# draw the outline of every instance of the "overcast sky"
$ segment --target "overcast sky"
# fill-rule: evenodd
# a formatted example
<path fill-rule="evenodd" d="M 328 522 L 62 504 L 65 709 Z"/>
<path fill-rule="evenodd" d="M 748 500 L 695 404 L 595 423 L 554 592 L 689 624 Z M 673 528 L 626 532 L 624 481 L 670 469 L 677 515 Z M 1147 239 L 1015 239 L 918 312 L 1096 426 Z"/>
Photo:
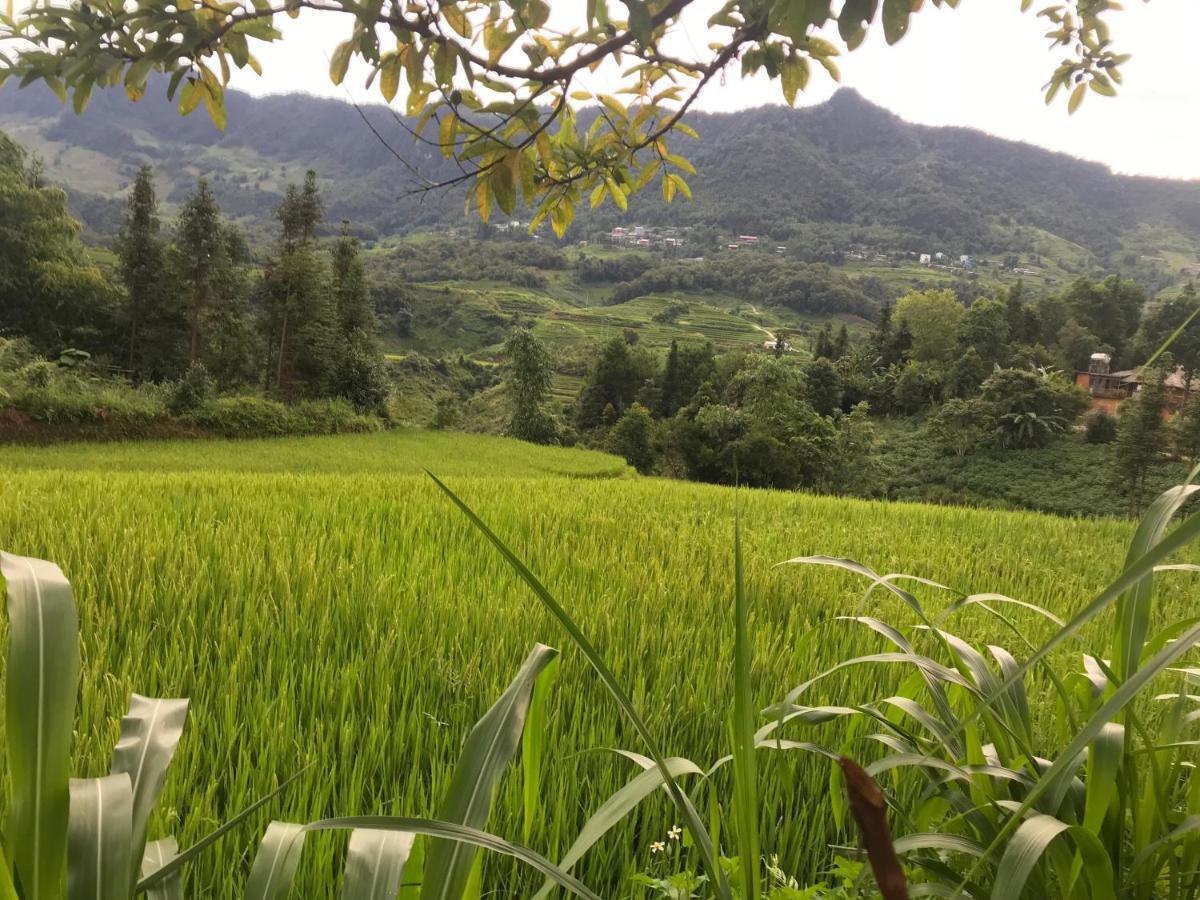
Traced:
<path fill-rule="evenodd" d="M 1068 118 L 1062 102 L 1046 108 L 1041 89 L 1062 53 L 1052 53 L 1043 37 L 1045 21 L 1019 11 L 1019 0 L 965 0 L 957 10 L 928 8 L 914 17 L 909 33 L 896 47 L 886 47 L 879 27 L 863 46 L 840 60 L 843 85 L 854 87 L 868 99 L 915 123 L 964 125 L 1102 162 L 1121 172 L 1200 179 L 1200 81 L 1197 77 L 1195 42 L 1200 32 L 1200 0 L 1127 0 L 1125 10 L 1110 16 L 1116 42 L 1134 57 L 1124 68 L 1125 85 L 1116 100 L 1090 95 L 1080 111 Z M 349 18 L 306 13 L 297 21 L 282 19 L 286 40 L 272 46 L 258 44 L 256 52 L 266 69 L 263 77 L 236 72 L 234 86 L 252 93 L 300 92 L 379 103 L 379 92 L 363 90 L 363 70 L 353 70 L 342 88 L 328 82 L 328 54 L 348 32 Z M 733 67 L 725 84 L 712 84 L 696 108 L 725 111 L 781 101 L 778 84 L 763 78 L 741 80 Z M 700 0 L 671 42 L 677 53 L 706 46 L 711 38 L 703 25 L 716 0 Z M 825 101 L 837 86 L 818 68 L 800 104 Z M 579 21 L 585 0 L 554 0 L 553 25 Z M 602 72 L 593 88 L 604 89 Z"/>

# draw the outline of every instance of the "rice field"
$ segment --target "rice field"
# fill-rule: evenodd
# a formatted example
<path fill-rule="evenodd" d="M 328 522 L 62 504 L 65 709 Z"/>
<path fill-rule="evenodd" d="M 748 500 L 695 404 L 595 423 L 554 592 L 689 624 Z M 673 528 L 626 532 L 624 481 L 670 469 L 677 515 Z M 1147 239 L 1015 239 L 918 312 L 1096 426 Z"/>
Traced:
<path fill-rule="evenodd" d="M 173 831 L 184 846 L 306 765 L 299 783 L 188 871 L 188 897 L 240 897 L 258 838 L 270 817 L 302 822 L 332 814 L 432 814 L 467 731 L 506 684 L 536 640 L 563 650 L 562 669 L 551 696 L 540 815 L 530 844 L 553 859 L 566 850 L 586 816 L 634 774 L 632 764 L 604 748 L 642 749 L 579 654 L 420 470 L 435 470 L 532 564 L 609 660 L 667 750 L 706 765 L 724 753 L 732 639 L 731 539 L 735 494 L 728 489 L 634 477 L 620 460 L 599 454 L 442 433 L 394 432 L 389 434 L 256 442 L 177 442 L 0 449 L 0 548 L 57 561 L 75 585 L 84 643 L 84 680 L 75 753 L 79 775 L 103 774 L 129 692 L 192 698 L 189 723 L 163 798 L 159 832 Z M 874 567 L 937 579 L 965 591 L 997 591 L 1065 613 L 1119 572 L 1130 524 L 753 491 L 740 496 L 749 590 L 753 598 L 758 699 L 765 705 L 837 659 L 880 647 L 832 618 L 863 609 L 861 583 L 835 571 L 772 567 L 799 553 L 849 556 Z M 830 818 L 828 762 L 773 753 L 764 757 L 766 852 L 803 880 L 830 862 L 829 843 L 847 839 Z M 650 863 L 649 846 L 672 823 L 664 796 L 605 838 L 575 871 L 604 896 L 624 895 L 625 877 Z M 312 840 L 294 897 L 334 897 L 336 839 Z M 520 839 L 522 777 L 515 766 L 498 794 L 490 830 Z M 502 862 L 487 861 L 484 891 L 525 897 L 532 882 Z M 879 696 L 882 687 L 860 670 L 826 689 L 842 703 Z M 1183 584 L 1166 589 L 1167 605 L 1184 609 Z M 874 597 L 869 608 L 902 620 L 892 604 Z M 959 632 L 986 634 L 990 623 L 972 618 Z"/>

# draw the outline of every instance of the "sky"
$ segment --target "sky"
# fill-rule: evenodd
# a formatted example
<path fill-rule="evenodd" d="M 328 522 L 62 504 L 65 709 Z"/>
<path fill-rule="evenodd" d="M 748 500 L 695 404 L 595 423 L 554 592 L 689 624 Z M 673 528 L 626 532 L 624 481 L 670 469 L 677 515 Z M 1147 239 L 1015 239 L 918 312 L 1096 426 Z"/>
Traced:
<path fill-rule="evenodd" d="M 1200 83 L 1194 62 L 1196 34 L 1200 34 L 1200 0 L 1130 0 L 1109 19 L 1118 48 L 1134 56 L 1123 68 L 1126 83 L 1115 100 L 1091 94 L 1077 114 L 1068 117 L 1063 100 L 1046 107 L 1042 88 L 1062 54 L 1049 48 L 1044 20 L 1019 12 L 1020 0 L 963 0 L 958 9 L 927 7 L 913 18 L 908 35 L 895 47 L 887 47 L 878 24 L 863 46 L 839 59 L 842 85 L 854 88 L 869 100 L 913 122 L 932 125 L 961 125 L 1103 163 L 1118 172 L 1200 180 Z M 377 90 L 364 90 L 365 69 L 353 69 L 342 87 L 334 86 L 328 79 L 328 55 L 349 30 L 349 18 L 309 12 L 294 21 L 281 17 L 285 40 L 272 45 L 254 43 L 265 73 L 261 78 L 248 71 L 235 73 L 233 87 L 255 94 L 301 92 L 361 102 L 382 102 Z M 722 112 L 782 101 L 779 85 L 763 77 L 740 79 L 735 63 L 722 84 L 712 83 L 696 105 L 697 109 Z M 680 54 L 706 46 L 712 38 L 704 25 L 717 0 L 698 0 L 670 39 L 670 48 Z M 838 85 L 818 68 L 797 106 L 826 101 Z M 553 0 L 552 26 L 565 26 L 581 20 L 585 0 Z M 615 68 L 598 72 L 589 88 L 602 91 L 611 87 Z M 608 0 L 614 11 L 621 8 L 617 0 Z"/>

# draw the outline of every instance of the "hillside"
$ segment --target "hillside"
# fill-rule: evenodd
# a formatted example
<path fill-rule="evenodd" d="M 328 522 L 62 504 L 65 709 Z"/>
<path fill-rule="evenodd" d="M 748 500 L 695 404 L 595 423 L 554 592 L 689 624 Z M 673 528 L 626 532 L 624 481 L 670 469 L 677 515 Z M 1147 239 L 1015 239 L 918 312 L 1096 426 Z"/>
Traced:
<path fill-rule="evenodd" d="M 854 243 L 916 251 L 940 249 L 950 254 L 1009 253 L 1069 262 L 1072 271 L 1113 270 L 1165 282 L 1196 257 L 1200 230 L 1200 183 L 1113 175 L 1103 166 L 962 128 L 934 128 L 909 124 L 846 89 L 824 104 L 799 111 L 770 106 L 727 114 L 694 114 L 688 118 L 703 140 L 688 150 L 699 169 L 695 202 L 665 206 L 653 191 L 636 199 L 627 215 L 607 208 L 580 218 L 573 236 L 583 237 L 624 221 L 696 226 L 723 234 L 751 233 L 833 249 Z M 111 234 L 119 218 L 119 198 L 140 163 L 153 163 L 164 181 L 163 198 L 178 202 L 197 175 L 210 177 L 226 210 L 252 226 L 265 224 L 287 180 L 314 166 L 328 187 L 330 222 L 349 217 L 367 238 L 463 222 L 459 194 L 416 194 L 417 177 L 393 155 L 393 148 L 425 177 L 445 176 L 448 165 L 429 146 L 415 145 L 393 113 L 377 105 L 358 110 L 345 103 L 298 95 L 257 98 L 232 93 L 228 130 L 221 135 L 201 115 L 182 120 L 156 89 L 134 105 L 114 91 L 97 96 L 84 116 L 77 117 L 42 88 L 0 90 L 0 127 L 43 157 L 50 177 L 69 188 L 75 210 L 96 234 Z M 364 118 L 392 145 L 391 150 L 372 134 Z"/>

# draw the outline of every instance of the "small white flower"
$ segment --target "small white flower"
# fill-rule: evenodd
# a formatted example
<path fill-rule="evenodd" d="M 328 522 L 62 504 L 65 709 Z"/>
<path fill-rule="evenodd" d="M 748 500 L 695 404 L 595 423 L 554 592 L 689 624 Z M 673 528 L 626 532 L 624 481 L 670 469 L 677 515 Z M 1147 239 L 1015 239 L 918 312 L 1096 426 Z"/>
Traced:
<path fill-rule="evenodd" d="M 668 830 L 667 835 L 668 839 L 674 841 L 679 840 L 682 834 L 682 830 L 678 825 L 674 825 Z"/>
<path fill-rule="evenodd" d="M 650 847 L 652 853 L 662 853 L 665 849 L 665 843 L 660 841 L 651 844 L 651 849 Z"/>

